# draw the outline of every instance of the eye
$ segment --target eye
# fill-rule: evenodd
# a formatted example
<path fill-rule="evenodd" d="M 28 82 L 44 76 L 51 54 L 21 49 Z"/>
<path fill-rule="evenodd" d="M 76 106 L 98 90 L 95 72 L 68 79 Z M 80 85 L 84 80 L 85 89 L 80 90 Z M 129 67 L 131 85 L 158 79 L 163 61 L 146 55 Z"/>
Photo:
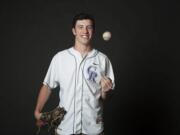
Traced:
<path fill-rule="evenodd" d="M 88 28 L 86 29 L 92 30 L 94 28 L 92 27 L 94 26 L 90 25 L 86 27 Z"/>
<path fill-rule="evenodd" d="M 83 27 L 83 25 L 79 25 L 78 28 L 82 29 Z"/>

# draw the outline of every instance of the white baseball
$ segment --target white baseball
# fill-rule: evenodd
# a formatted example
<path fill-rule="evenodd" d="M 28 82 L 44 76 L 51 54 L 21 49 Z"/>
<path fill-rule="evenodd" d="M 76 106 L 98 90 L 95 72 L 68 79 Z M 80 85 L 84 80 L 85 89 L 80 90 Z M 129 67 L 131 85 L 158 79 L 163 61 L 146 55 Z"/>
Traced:
<path fill-rule="evenodd" d="M 109 41 L 111 38 L 111 32 L 107 31 L 105 31 L 102 36 L 105 41 Z"/>

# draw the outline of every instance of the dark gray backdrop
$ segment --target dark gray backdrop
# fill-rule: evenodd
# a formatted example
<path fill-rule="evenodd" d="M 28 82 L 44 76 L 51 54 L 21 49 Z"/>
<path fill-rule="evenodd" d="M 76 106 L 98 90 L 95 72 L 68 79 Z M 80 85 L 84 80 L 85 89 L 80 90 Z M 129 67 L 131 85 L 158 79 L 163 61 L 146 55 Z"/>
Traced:
<path fill-rule="evenodd" d="M 180 119 L 179 80 L 180 82 L 179 73 L 179 41 L 178 10 L 179 6 L 176 1 L 164 0 L 151 1 L 145 0 L 124 0 L 118 1 L 112 0 L 108 1 L 88 0 L 67 0 L 53 1 L 9 1 L 1 2 L 0 7 L 1 25 L 0 29 L 1 33 L 1 38 L 0 42 L 1 48 L 1 106 L 0 133 L 7 135 L 13 134 L 24 135 L 35 135 L 36 130 L 35 121 L 33 114 L 39 89 L 41 85 L 50 62 L 54 54 L 73 45 L 73 37 L 71 31 L 71 23 L 73 15 L 78 12 L 85 11 L 94 14 L 96 21 L 96 34 L 93 42 L 95 47 L 109 56 L 113 64 L 116 80 L 116 89 L 110 94 L 105 103 L 105 132 L 109 135 L 166 135 L 176 135 L 180 134 Z M 56 89 L 52 95 L 44 110 L 49 110 L 56 106 L 58 102 L 57 91 Z M 101 35 L 106 30 L 112 31 L 112 39 L 108 42 L 103 41 Z M 43 130 L 41 134 L 48 134 L 47 130 Z"/>

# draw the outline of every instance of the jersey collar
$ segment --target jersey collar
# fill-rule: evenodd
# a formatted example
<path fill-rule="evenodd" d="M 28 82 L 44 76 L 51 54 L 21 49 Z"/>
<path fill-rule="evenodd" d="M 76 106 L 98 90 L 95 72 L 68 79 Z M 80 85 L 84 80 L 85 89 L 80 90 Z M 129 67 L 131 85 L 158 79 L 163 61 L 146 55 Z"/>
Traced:
<path fill-rule="evenodd" d="M 82 57 L 81 58 L 83 57 L 81 55 L 80 52 L 75 49 L 73 48 L 75 47 L 72 47 L 68 49 L 71 53 L 72 54 L 78 57 Z M 93 48 L 90 52 L 89 51 L 86 57 L 87 58 L 93 57 L 99 52 L 97 50 Z"/>

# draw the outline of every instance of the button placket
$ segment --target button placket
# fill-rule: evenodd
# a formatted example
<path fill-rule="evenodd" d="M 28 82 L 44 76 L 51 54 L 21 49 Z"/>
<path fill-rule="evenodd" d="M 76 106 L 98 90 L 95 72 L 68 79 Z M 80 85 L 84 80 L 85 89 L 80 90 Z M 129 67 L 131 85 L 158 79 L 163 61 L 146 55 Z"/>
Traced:
<path fill-rule="evenodd" d="M 81 130 L 82 126 L 82 98 L 83 98 L 82 96 L 83 92 L 82 94 L 83 90 L 83 75 L 82 71 L 83 73 L 82 69 L 84 62 L 85 59 L 81 59 L 83 58 L 79 59 L 77 67 L 78 67 L 77 70 L 76 87 L 77 85 L 76 90 L 76 96 L 75 105 L 76 103 L 75 114 L 76 117 L 75 122 L 75 131 L 77 131 Z"/>

